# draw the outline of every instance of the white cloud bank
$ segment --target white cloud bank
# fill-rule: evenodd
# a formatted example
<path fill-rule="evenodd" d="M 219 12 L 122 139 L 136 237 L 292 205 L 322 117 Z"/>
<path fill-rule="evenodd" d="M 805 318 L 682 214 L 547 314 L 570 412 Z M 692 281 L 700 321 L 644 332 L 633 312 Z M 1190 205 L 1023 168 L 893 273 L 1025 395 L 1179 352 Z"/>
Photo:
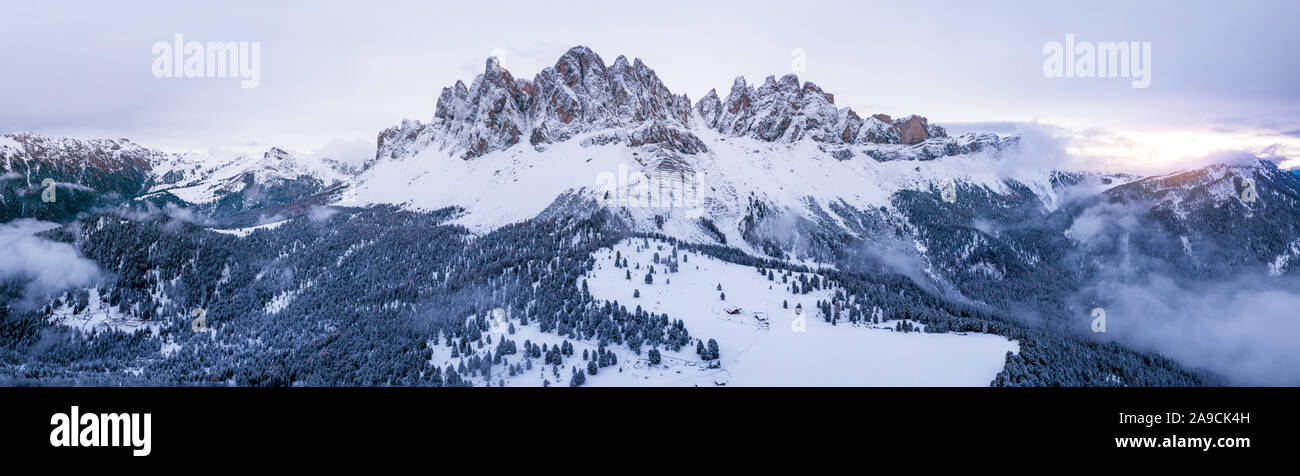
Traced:
<path fill-rule="evenodd" d="M 32 303 L 68 289 L 91 286 L 103 275 L 97 265 L 84 257 L 71 245 L 38 237 L 37 233 L 55 228 L 57 224 L 29 219 L 20 219 L 0 225 L 0 280 L 25 280 L 24 301 Z"/>

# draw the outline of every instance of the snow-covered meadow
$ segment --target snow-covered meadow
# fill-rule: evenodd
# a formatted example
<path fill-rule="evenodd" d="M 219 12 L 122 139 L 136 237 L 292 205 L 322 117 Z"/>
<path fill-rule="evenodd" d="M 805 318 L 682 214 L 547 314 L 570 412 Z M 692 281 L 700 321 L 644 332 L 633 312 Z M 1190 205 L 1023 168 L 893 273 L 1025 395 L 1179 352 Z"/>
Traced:
<path fill-rule="evenodd" d="M 894 331 L 895 320 L 877 325 L 851 324 L 845 319 L 832 326 L 820 317 L 814 303 L 831 299 L 835 291 L 824 289 L 796 295 L 778 277 L 770 281 L 755 268 L 721 261 L 701 254 L 679 251 L 679 269 L 675 274 L 652 262 L 655 253 L 666 259 L 673 249 L 665 242 L 628 239 L 611 248 L 597 251 L 595 268 L 584 278 L 593 297 L 656 313 L 667 313 L 670 320 L 681 319 L 694 339 L 717 339 L 721 352 L 715 369 L 697 355 L 693 344 L 677 352 L 662 349 L 662 363 L 650 366 L 645 352 L 638 356 L 624 346 L 607 347 L 618 355 L 618 364 L 587 376 L 586 386 L 986 386 L 1003 367 L 1006 352 L 1020 352 L 1018 343 L 992 334 L 937 334 Z M 568 385 L 572 365 L 585 368 L 582 351 L 595 352 L 596 342 L 570 341 L 576 350 L 556 377 L 550 367 L 534 361 L 533 369 L 512 377 L 501 368 L 495 370 L 490 384 L 534 386 L 549 380 L 551 385 Z M 558 335 L 539 333 L 535 325 L 521 326 L 514 317 L 515 334 L 491 333 L 493 343 L 504 337 L 522 344 L 525 340 L 554 347 L 565 340 Z M 439 365 L 456 364 L 447 346 L 434 346 L 433 362 Z M 644 284 L 649 265 L 657 268 L 652 284 Z M 615 267 L 616 256 L 627 259 L 628 268 Z M 521 362 L 518 354 L 507 357 L 510 364 Z M 802 304 L 802 320 L 793 310 Z M 486 384 L 480 376 L 474 385 Z"/>

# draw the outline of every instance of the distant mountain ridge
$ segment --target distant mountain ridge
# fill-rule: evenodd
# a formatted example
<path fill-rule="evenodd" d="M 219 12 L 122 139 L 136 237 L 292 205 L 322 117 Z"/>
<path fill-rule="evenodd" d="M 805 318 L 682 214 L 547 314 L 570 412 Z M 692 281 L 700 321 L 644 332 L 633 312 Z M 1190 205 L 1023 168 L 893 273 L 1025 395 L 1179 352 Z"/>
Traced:
<path fill-rule="evenodd" d="M 206 155 L 169 153 L 144 147 L 125 139 L 79 139 L 47 136 L 24 132 L 0 135 L 0 220 L 35 218 L 52 221 L 66 221 L 99 208 L 111 208 L 120 204 L 164 206 L 169 203 L 185 207 L 197 206 L 206 214 L 224 215 L 304 199 L 341 183 L 358 172 L 356 168 L 332 159 L 303 160 L 280 148 L 272 147 L 260 156 L 230 152 Z M 53 201 L 47 202 L 40 197 L 44 179 L 54 179 L 56 193 Z"/>
<path fill-rule="evenodd" d="M 100 139 L 82 140 L 46 136 L 29 133 L 0 134 L 0 221 L 24 217 L 56 221 L 68 220 L 81 210 L 108 203 L 118 198 L 135 196 L 155 184 L 154 165 L 165 160 L 167 154 L 140 146 L 127 139 Z M 43 184 L 47 179 L 55 181 L 53 201 L 41 200 L 41 192 L 49 187 Z"/>

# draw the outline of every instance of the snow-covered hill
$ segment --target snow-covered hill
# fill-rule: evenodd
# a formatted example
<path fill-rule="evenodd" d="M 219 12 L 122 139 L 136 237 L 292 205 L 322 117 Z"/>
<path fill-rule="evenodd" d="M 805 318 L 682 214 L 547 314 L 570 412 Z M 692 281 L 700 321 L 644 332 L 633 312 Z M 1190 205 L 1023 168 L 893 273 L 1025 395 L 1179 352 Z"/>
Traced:
<path fill-rule="evenodd" d="M 657 363 L 646 353 L 615 345 L 603 351 L 615 353 L 617 364 L 585 376 L 587 386 L 986 386 L 999 373 L 1008 352 L 1018 353 L 1018 344 L 1001 336 L 977 333 L 924 333 L 918 323 L 896 319 L 880 310 L 880 322 L 852 323 L 841 316 L 834 326 L 826 321 L 814 304 L 833 301 L 837 289 L 824 288 L 806 293 L 792 293 L 790 283 L 758 273 L 756 268 L 725 262 L 706 255 L 687 252 L 677 254 L 677 272 L 662 264 L 669 261 L 673 245 L 659 240 L 630 239 L 596 252 L 594 270 L 581 278 L 594 297 L 681 321 L 702 343 L 711 339 L 720 346 L 719 359 L 703 359 L 693 344 L 678 351 L 662 349 Z M 539 331 L 536 324 L 523 325 L 518 318 L 500 311 L 497 316 L 480 316 L 492 322 L 490 336 L 494 344 L 504 339 L 554 347 L 567 341 L 564 337 Z M 540 365 L 512 374 L 495 373 L 475 385 L 539 386 L 569 384 L 569 370 Z M 431 360 L 437 367 L 452 367 L 470 356 L 452 356 L 450 348 L 434 345 Z M 595 355 L 601 348 L 593 341 L 571 341 L 575 355 Z M 507 354 L 498 364 L 509 367 L 524 360 Z M 898 331 L 903 322 L 916 326 L 912 332 Z M 654 267 L 650 285 L 643 278 Z M 616 260 L 626 260 L 626 267 L 616 266 Z M 860 303 L 842 301 L 846 308 Z"/>

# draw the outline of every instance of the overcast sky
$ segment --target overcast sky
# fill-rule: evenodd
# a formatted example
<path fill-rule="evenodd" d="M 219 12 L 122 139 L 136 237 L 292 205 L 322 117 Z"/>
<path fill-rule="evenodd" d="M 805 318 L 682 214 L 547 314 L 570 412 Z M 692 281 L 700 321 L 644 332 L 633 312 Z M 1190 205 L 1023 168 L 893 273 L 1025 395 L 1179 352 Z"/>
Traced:
<path fill-rule="evenodd" d="M 270 2 L 0 2 L 0 132 L 27 131 L 81 137 L 127 137 L 143 144 L 170 149 L 279 145 L 299 152 L 323 148 L 339 155 L 372 155 L 377 132 L 406 118 L 429 120 L 440 89 L 462 79 L 469 83 L 495 49 L 504 51 L 503 65 L 517 76 L 530 78 L 573 45 L 589 45 L 609 63 L 620 54 L 643 59 L 673 91 L 697 99 L 713 87 L 724 95 L 738 74 L 753 83 L 792 72 L 795 49 L 804 51 L 806 70 L 799 73 L 860 113 L 921 114 L 959 130 L 1023 121 L 1064 126 L 1078 134 L 1107 137 L 1100 149 L 1075 148 L 1080 154 L 1105 150 L 1130 160 L 1151 161 L 1221 149 L 1243 149 L 1300 166 L 1300 34 L 1295 27 L 1300 1 L 1043 2 L 692 1 L 618 2 Z M 255 41 L 261 44 L 260 85 L 244 90 L 237 79 L 154 78 L 152 45 L 178 34 L 188 41 Z M 1081 41 L 1151 41 L 1151 87 L 1134 89 L 1128 79 L 1047 78 L 1043 75 L 1044 42 L 1064 42 L 1068 32 Z"/>

